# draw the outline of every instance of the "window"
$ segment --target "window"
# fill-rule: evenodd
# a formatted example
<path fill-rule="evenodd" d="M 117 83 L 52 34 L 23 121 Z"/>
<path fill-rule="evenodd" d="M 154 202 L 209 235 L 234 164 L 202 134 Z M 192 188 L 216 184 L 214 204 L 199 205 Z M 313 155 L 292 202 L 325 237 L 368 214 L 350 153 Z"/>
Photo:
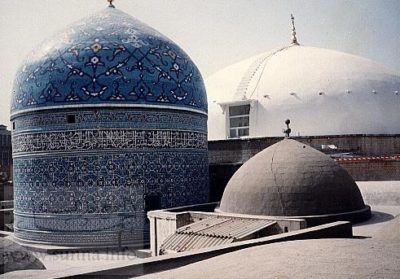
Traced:
<path fill-rule="evenodd" d="M 75 123 L 75 115 L 67 115 L 67 123 Z"/>
<path fill-rule="evenodd" d="M 161 209 L 161 196 L 158 194 L 152 194 L 145 196 L 145 211 L 148 212 L 148 211 Z"/>
<path fill-rule="evenodd" d="M 159 194 L 151 194 L 145 196 L 145 211 L 147 212 L 153 210 L 157 210 L 162 208 L 161 203 L 161 195 Z M 148 223 L 150 219 L 146 218 L 145 218 L 145 223 Z"/>
<path fill-rule="evenodd" d="M 230 106 L 229 109 L 229 138 L 236 138 L 245 136 L 249 136 L 249 120 L 250 108 L 250 104 L 245 104 L 247 105 L 234 106 Z"/>

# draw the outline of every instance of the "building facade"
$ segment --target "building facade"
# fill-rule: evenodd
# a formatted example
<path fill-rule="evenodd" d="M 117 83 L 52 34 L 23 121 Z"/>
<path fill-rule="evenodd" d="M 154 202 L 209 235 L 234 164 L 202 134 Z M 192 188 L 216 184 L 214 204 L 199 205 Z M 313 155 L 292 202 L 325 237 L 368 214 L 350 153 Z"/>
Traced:
<path fill-rule="evenodd" d="M 7 130 L 7 127 L 4 125 L 0 125 L 0 172 L 6 173 L 8 179 L 11 179 L 12 171 L 12 152 L 11 135 L 11 131 Z"/>

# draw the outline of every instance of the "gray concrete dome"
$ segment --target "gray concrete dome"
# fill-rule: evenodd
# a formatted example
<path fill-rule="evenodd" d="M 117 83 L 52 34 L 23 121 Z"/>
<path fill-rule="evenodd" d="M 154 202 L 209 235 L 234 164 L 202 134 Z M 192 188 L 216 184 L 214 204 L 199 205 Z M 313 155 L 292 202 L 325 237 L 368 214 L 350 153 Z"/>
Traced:
<path fill-rule="evenodd" d="M 332 220 L 345 220 L 360 221 L 370 218 L 370 207 L 365 205 L 358 187 L 350 175 L 338 164 L 328 156 L 306 145 L 291 139 L 285 139 L 260 152 L 248 161 L 235 173 L 226 186 L 220 205 L 219 211 L 233 213 L 258 215 L 300 217 L 315 220 L 310 223 L 321 223 Z"/>

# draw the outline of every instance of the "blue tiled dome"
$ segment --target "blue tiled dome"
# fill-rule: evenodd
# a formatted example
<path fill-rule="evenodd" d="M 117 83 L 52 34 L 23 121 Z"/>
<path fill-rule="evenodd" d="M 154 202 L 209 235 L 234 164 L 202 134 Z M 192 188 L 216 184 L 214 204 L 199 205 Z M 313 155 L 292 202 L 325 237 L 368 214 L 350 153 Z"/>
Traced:
<path fill-rule="evenodd" d="M 45 42 L 34 51 L 20 69 L 16 78 L 12 103 L 12 114 L 20 112 L 56 107 L 93 106 L 157 106 L 207 112 L 207 103 L 205 91 L 200 72 L 185 52 L 170 40 L 155 30 L 133 18 L 129 15 L 115 8 L 107 8 L 102 11 L 71 26 L 50 40 Z"/>
<path fill-rule="evenodd" d="M 12 106 L 13 140 L 14 225 L 14 237 L 23 241 L 42 244 L 74 247 L 136 245 L 140 247 L 149 242 L 149 224 L 146 215 L 149 210 L 203 203 L 208 201 L 207 104 L 203 81 L 198 70 L 191 60 L 178 46 L 156 31 L 113 7 L 107 9 L 74 25 L 41 46 L 34 52 L 17 74 Z"/>

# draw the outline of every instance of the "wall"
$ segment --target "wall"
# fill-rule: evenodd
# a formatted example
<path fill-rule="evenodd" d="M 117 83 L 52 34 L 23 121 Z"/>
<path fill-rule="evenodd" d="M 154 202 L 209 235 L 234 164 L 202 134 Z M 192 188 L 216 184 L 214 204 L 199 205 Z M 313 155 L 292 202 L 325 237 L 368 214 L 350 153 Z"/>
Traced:
<path fill-rule="evenodd" d="M 167 237 L 175 233 L 178 228 L 191 223 L 190 219 L 190 215 L 188 212 L 178 213 L 167 212 L 162 210 L 157 211 L 152 211 L 148 212 L 148 218 L 150 221 L 150 247 L 152 256 L 157 255 L 161 245 Z"/>
<path fill-rule="evenodd" d="M 210 197 L 210 202 L 219 202 L 221 199 L 224 190 L 229 180 L 236 171 L 240 168 L 241 164 L 216 164 L 214 165 L 209 165 Z"/>
<path fill-rule="evenodd" d="M 1 182 L 0 180 L 0 201 L 12 201 L 13 199 L 13 186 L 11 182 Z"/>
<path fill-rule="evenodd" d="M 161 245 L 166 238 L 174 233 L 179 228 L 185 225 L 204 219 L 204 214 L 200 213 L 196 214 L 189 213 L 189 211 L 201 211 L 212 212 L 218 204 L 216 203 L 208 203 L 206 204 L 198 204 L 186 206 L 171 208 L 167 210 L 160 210 L 148 211 L 147 216 L 150 221 L 150 247 L 152 255 L 157 255 Z"/>
<path fill-rule="evenodd" d="M 9 181 L 1 181 L 1 176 L 0 178 L 0 230 L 9 231 L 11 231 L 13 226 L 14 221 L 13 206 L 13 186 L 11 182 Z"/>
<path fill-rule="evenodd" d="M 5 231 L 12 231 L 12 227 L 14 222 L 14 218 L 13 209 L 11 208 L 8 208 L 4 209 L 0 209 L 0 230 Z"/>
<path fill-rule="evenodd" d="M 7 178 L 8 180 L 12 180 L 12 155 L 11 136 L 11 132 L 6 129 L 6 126 L 2 125 L 0 125 L 0 172 L 4 172 L 7 174 Z"/>
<path fill-rule="evenodd" d="M 400 154 L 400 134 L 394 135 L 355 135 L 329 136 L 307 137 L 295 137 L 293 138 L 307 144 L 319 150 L 322 144 L 333 144 L 337 146 L 339 150 L 345 150 L 354 151 L 362 155 L 368 156 L 381 155 Z"/>
<path fill-rule="evenodd" d="M 341 164 L 352 176 L 356 181 L 377 181 L 400 180 L 400 160 L 395 161 L 376 161 L 351 163 Z"/>
<path fill-rule="evenodd" d="M 209 141 L 208 145 L 209 149 L 210 198 L 210 201 L 220 201 L 225 187 L 230 178 L 241 165 L 257 153 L 282 139 L 282 137 L 267 137 L 263 138 L 241 139 L 229 140 Z M 296 140 L 302 142 L 315 148 L 321 151 L 321 145 L 335 145 L 337 148 L 336 153 L 350 153 L 359 156 L 371 156 L 400 154 L 400 135 L 344 135 L 342 136 L 323 136 L 301 137 L 291 137 Z M 400 180 L 400 159 L 392 159 L 390 160 L 369 160 L 359 161 L 352 163 L 340 163 L 350 174 L 354 179 L 363 181 L 370 180 Z"/>
<path fill-rule="evenodd" d="M 332 144 L 338 147 L 338 152 L 354 152 L 361 155 L 370 156 L 379 155 L 400 154 L 400 135 L 343 135 L 341 136 L 321 136 L 299 137 L 292 137 L 292 139 L 305 143 L 318 150 L 321 150 L 321 145 L 328 145 Z M 210 164 L 229 163 L 243 163 L 258 152 L 275 143 L 281 140 L 284 137 L 262 137 L 264 138 L 238 139 L 213 141 L 209 141 L 209 160 Z"/>

